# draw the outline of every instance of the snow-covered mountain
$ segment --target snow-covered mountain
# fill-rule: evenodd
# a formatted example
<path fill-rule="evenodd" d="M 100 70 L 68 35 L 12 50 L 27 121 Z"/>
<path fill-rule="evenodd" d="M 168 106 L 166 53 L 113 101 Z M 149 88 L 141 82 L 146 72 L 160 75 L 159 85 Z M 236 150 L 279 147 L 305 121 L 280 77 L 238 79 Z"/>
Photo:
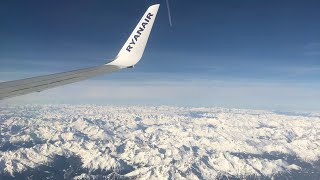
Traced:
<path fill-rule="evenodd" d="M 239 178 L 256 179 L 282 178 L 293 179 L 320 179 L 320 115 L 315 113 L 311 114 L 293 114 L 265 111 L 215 108 L 187 108 L 162 106 L 154 107 L 95 106 L 89 105 L 78 106 L 64 105 L 30 105 L 26 106 L 0 106 L 0 179 L 64 179 L 211 179 L 235 179 Z"/>

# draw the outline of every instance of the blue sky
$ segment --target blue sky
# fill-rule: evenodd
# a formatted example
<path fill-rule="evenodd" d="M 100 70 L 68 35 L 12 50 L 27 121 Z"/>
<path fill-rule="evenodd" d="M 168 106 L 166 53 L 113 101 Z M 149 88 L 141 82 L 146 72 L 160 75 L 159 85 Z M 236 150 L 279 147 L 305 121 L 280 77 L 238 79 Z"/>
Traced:
<path fill-rule="evenodd" d="M 160 105 L 159 104 L 187 106 L 216 106 L 244 108 L 288 110 L 320 110 L 320 94 L 318 90 L 320 86 L 320 2 L 315 0 L 300 1 L 288 0 L 206 0 L 200 1 L 170 0 L 173 27 L 170 27 L 165 1 L 161 1 L 161 7 L 144 56 L 136 68 L 36 94 L 19 97 L 5 102 L 24 103 L 71 103 Z M 156 1 L 136 0 L 89 1 L 81 0 L 64 1 L 60 0 L 52 1 L 35 0 L 23 1 L 10 0 L 1 3 L 0 10 L 0 80 L 5 81 L 99 65 L 113 58 L 121 48 L 147 7 Z"/>

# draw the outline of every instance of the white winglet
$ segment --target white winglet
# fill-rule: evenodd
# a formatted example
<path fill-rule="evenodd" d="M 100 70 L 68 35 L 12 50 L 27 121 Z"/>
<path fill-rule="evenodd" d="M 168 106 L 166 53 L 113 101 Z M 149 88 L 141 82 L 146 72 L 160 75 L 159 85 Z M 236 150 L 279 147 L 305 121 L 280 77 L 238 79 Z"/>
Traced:
<path fill-rule="evenodd" d="M 151 6 L 150 6 L 146 12 L 143 16 L 138 24 L 118 54 L 114 61 L 111 62 L 106 65 L 113 65 L 117 66 L 121 68 L 133 67 L 141 58 L 145 49 L 149 36 L 155 20 L 160 4 L 156 4 Z"/>

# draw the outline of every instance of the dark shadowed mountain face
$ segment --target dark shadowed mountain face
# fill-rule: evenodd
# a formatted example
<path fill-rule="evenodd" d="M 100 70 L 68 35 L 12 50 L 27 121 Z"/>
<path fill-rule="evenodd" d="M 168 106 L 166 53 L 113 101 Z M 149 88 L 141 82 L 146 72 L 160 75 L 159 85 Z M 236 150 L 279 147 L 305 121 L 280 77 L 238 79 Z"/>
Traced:
<path fill-rule="evenodd" d="M 50 105 L 34 106 L 6 106 L 0 107 L 0 179 L 168 179 L 304 179 L 320 179 L 320 121 L 319 114 L 285 114 L 266 111 L 214 108 L 187 108 L 160 106 L 159 107 L 87 106 Z"/>

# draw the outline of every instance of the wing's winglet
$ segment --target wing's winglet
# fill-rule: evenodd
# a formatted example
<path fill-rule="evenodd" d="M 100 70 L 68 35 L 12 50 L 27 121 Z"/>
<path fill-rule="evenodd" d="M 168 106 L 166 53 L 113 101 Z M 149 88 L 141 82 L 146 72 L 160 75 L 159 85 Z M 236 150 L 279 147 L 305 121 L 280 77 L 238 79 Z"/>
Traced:
<path fill-rule="evenodd" d="M 115 65 L 121 67 L 121 68 L 132 67 L 140 60 L 142 56 L 146 46 L 149 36 L 155 20 L 160 4 L 157 4 L 150 6 L 146 12 L 143 16 L 138 24 L 118 54 L 115 60 L 107 64 L 110 65 Z"/>

